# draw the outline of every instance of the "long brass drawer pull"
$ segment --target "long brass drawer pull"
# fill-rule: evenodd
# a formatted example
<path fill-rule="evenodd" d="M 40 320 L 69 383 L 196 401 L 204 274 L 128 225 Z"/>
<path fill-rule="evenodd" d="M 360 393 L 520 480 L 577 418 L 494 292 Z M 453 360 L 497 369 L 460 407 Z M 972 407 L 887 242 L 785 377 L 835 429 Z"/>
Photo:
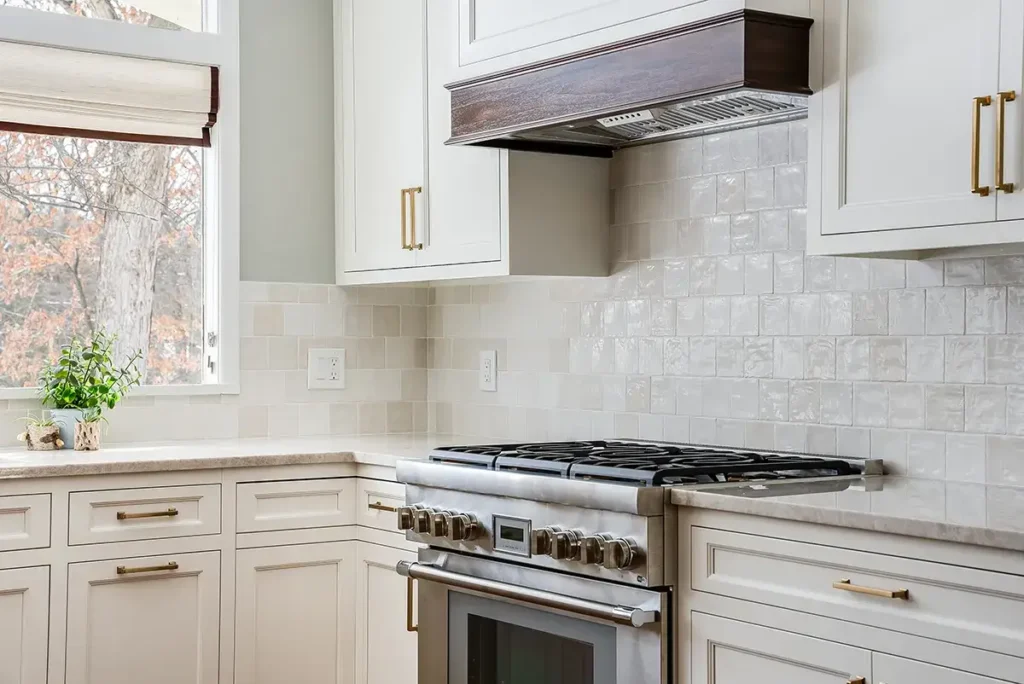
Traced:
<path fill-rule="evenodd" d="M 422 250 L 424 246 L 421 242 L 417 242 L 416 227 L 416 195 L 422 193 L 422 187 L 417 186 L 415 187 L 406 188 L 403 192 L 407 194 L 410 208 L 409 229 L 410 236 L 406 249 L 411 250 Z M 404 203 L 403 200 L 403 218 L 405 214 Z"/>
<path fill-rule="evenodd" d="M 128 520 L 152 518 L 165 517 L 174 517 L 180 514 L 176 508 L 172 507 L 164 511 L 160 511 L 137 513 L 130 513 L 122 511 L 118 511 L 116 514 L 116 518 L 121 521 Z"/>
<path fill-rule="evenodd" d="M 379 501 L 377 501 L 367 504 L 367 508 L 374 510 L 392 513 L 396 513 L 398 508 L 386 505 Z"/>
<path fill-rule="evenodd" d="M 883 598 L 905 600 L 909 600 L 909 591 L 905 589 L 888 590 L 862 586 L 852 584 L 850 579 L 841 579 L 831 585 L 835 589 L 873 596 Z"/>
<path fill-rule="evenodd" d="M 117 575 L 123 575 L 145 573 L 178 570 L 179 566 L 177 562 L 172 561 L 164 565 L 135 567 L 117 566 L 116 571 Z"/>
<path fill-rule="evenodd" d="M 995 190 L 1010 193 L 1014 192 L 1014 182 L 1004 182 L 1005 152 L 1005 103 L 1016 100 L 1016 92 L 1011 90 L 997 93 L 996 129 L 995 172 Z"/>
<path fill-rule="evenodd" d="M 863 677 L 856 677 L 848 680 L 847 684 L 866 684 L 866 679 Z"/>
<path fill-rule="evenodd" d="M 407 612 L 407 621 L 406 628 L 408 632 L 418 632 L 418 625 L 414 624 L 414 591 L 415 579 L 411 577 L 407 577 L 407 600 L 406 604 Z"/>
<path fill-rule="evenodd" d="M 406 200 L 408 189 L 403 188 L 400 192 L 401 210 L 401 242 L 403 250 L 411 250 L 407 236 L 407 207 Z"/>
<path fill-rule="evenodd" d="M 974 98 L 972 129 L 971 188 L 971 192 L 983 197 L 989 195 L 991 188 L 987 186 L 980 186 L 981 107 L 991 106 L 992 97 L 988 95 Z"/>

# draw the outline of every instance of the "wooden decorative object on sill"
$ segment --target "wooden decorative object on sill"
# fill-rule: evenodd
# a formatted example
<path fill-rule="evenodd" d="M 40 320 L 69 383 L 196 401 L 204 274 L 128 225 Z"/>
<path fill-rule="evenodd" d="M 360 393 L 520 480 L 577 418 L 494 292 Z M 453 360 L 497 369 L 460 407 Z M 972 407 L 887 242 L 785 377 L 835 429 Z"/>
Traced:
<path fill-rule="evenodd" d="M 75 425 L 75 430 L 74 449 L 78 451 L 94 451 L 99 449 L 100 445 L 100 437 L 101 423 L 97 421 L 95 422 L 80 422 Z"/>
<path fill-rule="evenodd" d="M 59 427 L 55 425 L 29 425 L 24 433 L 19 435 L 19 440 L 26 442 L 28 450 L 33 451 L 46 451 L 57 450 L 63 448 L 64 443 L 59 436 Z"/>

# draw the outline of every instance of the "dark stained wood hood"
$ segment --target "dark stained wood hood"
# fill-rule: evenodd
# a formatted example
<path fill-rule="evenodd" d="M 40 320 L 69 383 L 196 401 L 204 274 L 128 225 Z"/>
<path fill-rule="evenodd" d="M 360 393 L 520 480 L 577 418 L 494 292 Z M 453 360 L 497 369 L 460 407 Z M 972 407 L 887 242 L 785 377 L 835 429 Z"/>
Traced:
<path fill-rule="evenodd" d="M 809 84 L 809 36 L 812 19 L 741 9 L 731 13 L 561 57 L 446 85 L 451 92 L 451 137 L 447 144 L 470 144 L 596 156 L 610 156 L 615 148 L 805 116 Z"/>

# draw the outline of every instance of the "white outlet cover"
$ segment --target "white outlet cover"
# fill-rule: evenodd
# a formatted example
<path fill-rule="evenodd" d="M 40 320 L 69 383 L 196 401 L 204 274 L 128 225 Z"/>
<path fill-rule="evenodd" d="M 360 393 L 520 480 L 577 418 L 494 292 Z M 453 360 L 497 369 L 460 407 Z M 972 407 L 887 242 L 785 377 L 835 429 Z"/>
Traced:
<path fill-rule="evenodd" d="M 346 351 L 342 349 L 310 349 L 308 353 L 307 376 L 307 389 L 345 389 L 345 367 Z"/>
<path fill-rule="evenodd" d="M 479 378 L 479 389 L 482 391 L 493 392 L 497 392 L 497 354 L 495 350 L 480 351 Z"/>

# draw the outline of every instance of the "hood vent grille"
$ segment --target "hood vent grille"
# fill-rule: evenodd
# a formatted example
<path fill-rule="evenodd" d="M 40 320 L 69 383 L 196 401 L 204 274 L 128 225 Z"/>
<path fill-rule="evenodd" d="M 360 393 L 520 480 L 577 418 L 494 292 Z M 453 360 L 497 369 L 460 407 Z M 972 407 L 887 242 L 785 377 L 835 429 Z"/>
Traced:
<path fill-rule="evenodd" d="M 452 144 L 473 144 L 608 157 L 617 148 L 803 118 L 807 115 L 810 19 L 743 10 L 597 49 L 447 86 L 452 92 Z"/>

